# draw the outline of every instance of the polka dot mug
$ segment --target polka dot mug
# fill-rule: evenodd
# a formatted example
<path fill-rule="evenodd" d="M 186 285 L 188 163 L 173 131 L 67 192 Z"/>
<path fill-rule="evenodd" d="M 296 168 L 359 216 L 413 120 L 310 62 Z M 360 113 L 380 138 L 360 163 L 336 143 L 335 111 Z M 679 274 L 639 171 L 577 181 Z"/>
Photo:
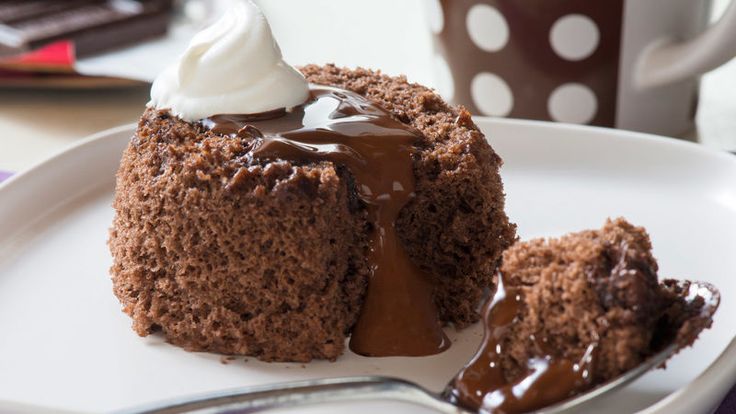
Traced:
<path fill-rule="evenodd" d="M 494 116 L 546 120 L 613 127 L 670 135 L 678 135 L 692 129 L 698 98 L 699 75 L 724 63 L 736 55 L 736 0 L 732 3 L 718 22 L 707 28 L 711 4 L 708 0 L 424 0 L 435 47 L 434 67 L 439 91 L 445 98 L 468 107 L 473 113 Z"/>

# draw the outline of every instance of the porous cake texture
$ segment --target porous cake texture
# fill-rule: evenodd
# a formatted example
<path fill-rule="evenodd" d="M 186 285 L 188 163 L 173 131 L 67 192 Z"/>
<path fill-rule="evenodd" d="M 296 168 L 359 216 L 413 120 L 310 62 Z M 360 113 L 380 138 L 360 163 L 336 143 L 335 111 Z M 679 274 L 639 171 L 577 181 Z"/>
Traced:
<path fill-rule="evenodd" d="M 504 253 L 501 271 L 507 284 L 520 290 L 522 298 L 522 309 L 503 340 L 505 375 L 511 381 L 526 370 L 527 361 L 537 356 L 545 355 L 579 362 L 591 346 L 593 361 L 590 370 L 593 384 L 610 379 L 636 366 L 652 352 L 653 337 L 664 310 L 671 302 L 660 289 L 657 275 L 658 265 L 651 252 L 651 242 L 645 230 L 620 218 L 608 221 L 601 229 L 568 234 L 560 238 L 538 239 L 516 244 Z"/>
<path fill-rule="evenodd" d="M 198 123 L 188 123 L 159 110 L 146 109 L 120 164 L 113 207 L 117 210 L 108 242 L 115 261 L 111 269 L 114 290 L 139 335 L 161 331 L 170 342 L 190 350 L 254 356 L 267 361 L 307 361 L 317 358 L 333 360 L 340 355 L 363 302 L 369 274 L 367 257 L 369 225 L 363 204 L 357 199 L 350 170 L 329 162 L 313 163 L 255 159 L 251 154 L 256 138 L 215 135 Z M 464 109 L 447 105 L 432 89 L 364 69 L 350 70 L 329 66 L 307 66 L 301 70 L 310 82 L 355 91 L 385 108 L 398 120 L 416 128 L 422 135 L 413 158 L 417 196 L 402 210 L 397 224 L 398 232 L 412 259 L 431 275 L 436 285 L 434 295 L 442 321 L 461 328 L 478 320 L 478 307 L 499 263 L 502 251 L 515 241 L 515 228 L 504 213 L 504 195 L 499 169 L 502 163 Z"/>

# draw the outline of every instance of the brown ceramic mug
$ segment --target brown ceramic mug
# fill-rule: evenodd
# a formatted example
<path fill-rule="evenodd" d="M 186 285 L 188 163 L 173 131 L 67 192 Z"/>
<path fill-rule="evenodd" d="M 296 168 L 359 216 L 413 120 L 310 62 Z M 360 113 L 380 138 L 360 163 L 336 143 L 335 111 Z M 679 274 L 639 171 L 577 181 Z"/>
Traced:
<path fill-rule="evenodd" d="M 476 114 L 597 125 L 673 135 L 692 129 L 698 94 L 699 75 L 724 63 L 736 54 L 736 4 L 731 4 L 719 22 L 707 27 L 711 0 L 424 0 L 436 50 L 434 64 L 440 93 L 453 102 L 463 104 Z"/>

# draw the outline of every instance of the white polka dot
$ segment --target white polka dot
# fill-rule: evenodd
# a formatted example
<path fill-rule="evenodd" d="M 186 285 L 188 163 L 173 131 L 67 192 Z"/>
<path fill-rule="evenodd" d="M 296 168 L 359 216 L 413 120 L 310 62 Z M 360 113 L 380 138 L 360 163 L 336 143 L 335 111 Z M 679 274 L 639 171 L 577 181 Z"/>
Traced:
<path fill-rule="evenodd" d="M 594 21 L 588 17 L 580 14 L 571 14 L 559 18 L 553 25 L 550 32 L 550 43 L 554 51 L 561 57 L 567 60 L 574 61 L 582 60 L 593 54 L 599 43 L 600 37 L 600 33 L 598 28 Z"/>
<path fill-rule="evenodd" d="M 509 27 L 503 15 L 495 8 L 485 4 L 476 4 L 469 11 L 466 18 L 466 25 L 470 37 L 477 47 L 488 52 L 495 52 L 500 50 L 508 43 L 509 37 Z"/>
<path fill-rule="evenodd" d="M 436 55 L 434 58 L 434 67 L 437 85 L 437 89 L 441 96 L 446 100 L 452 100 L 454 97 L 455 88 L 454 81 L 451 70 L 446 60 L 442 56 Z"/>
<path fill-rule="evenodd" d="M 471 83 L 471 93 L 474 104 L 483 114 L 493 116 L 505 116 L 509 114 L 513 107 L 513 94 L 507 83 L 503 79 L 496 75 L 488 72 L 484 72 L 475 76 Z"/>
<path fill-rule="evenodd" d="M 587 86 L 577 83 L 568 83 L 560 86 L 553 91 L 548 100 L 548 110 L 551 117 L 554 121 L 581 124 L 585 124 L 591 121 L 594 117 L 597 111 L 597 99 L 593 91 Z"/>
<path fill-rule="evenodd" d="M 444 26 L 444 16 L 440 0 L 423 0 L 427 3 L 425 8 L 430 28 L 433 33 L 438 34 L 441 32 Z"/>

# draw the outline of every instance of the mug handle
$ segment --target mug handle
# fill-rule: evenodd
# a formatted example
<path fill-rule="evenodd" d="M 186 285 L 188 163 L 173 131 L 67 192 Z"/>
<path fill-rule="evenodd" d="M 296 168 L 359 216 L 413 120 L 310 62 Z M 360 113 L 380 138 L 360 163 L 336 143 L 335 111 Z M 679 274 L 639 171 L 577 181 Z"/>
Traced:
<path fill-rule="evenodd" d="M 705 73 L 727 62 L 736 55 L 736 0 L 733 0 L 719 21 L 709 27 L 706 31 L 692 39 L 684 42 L 675 42 L 670 39 L 660 39 L 656 41 L 645 50 L 639 59 L 634 77 L 634 83 L 638 89 L 646 89 L 676 82 Z"/>

